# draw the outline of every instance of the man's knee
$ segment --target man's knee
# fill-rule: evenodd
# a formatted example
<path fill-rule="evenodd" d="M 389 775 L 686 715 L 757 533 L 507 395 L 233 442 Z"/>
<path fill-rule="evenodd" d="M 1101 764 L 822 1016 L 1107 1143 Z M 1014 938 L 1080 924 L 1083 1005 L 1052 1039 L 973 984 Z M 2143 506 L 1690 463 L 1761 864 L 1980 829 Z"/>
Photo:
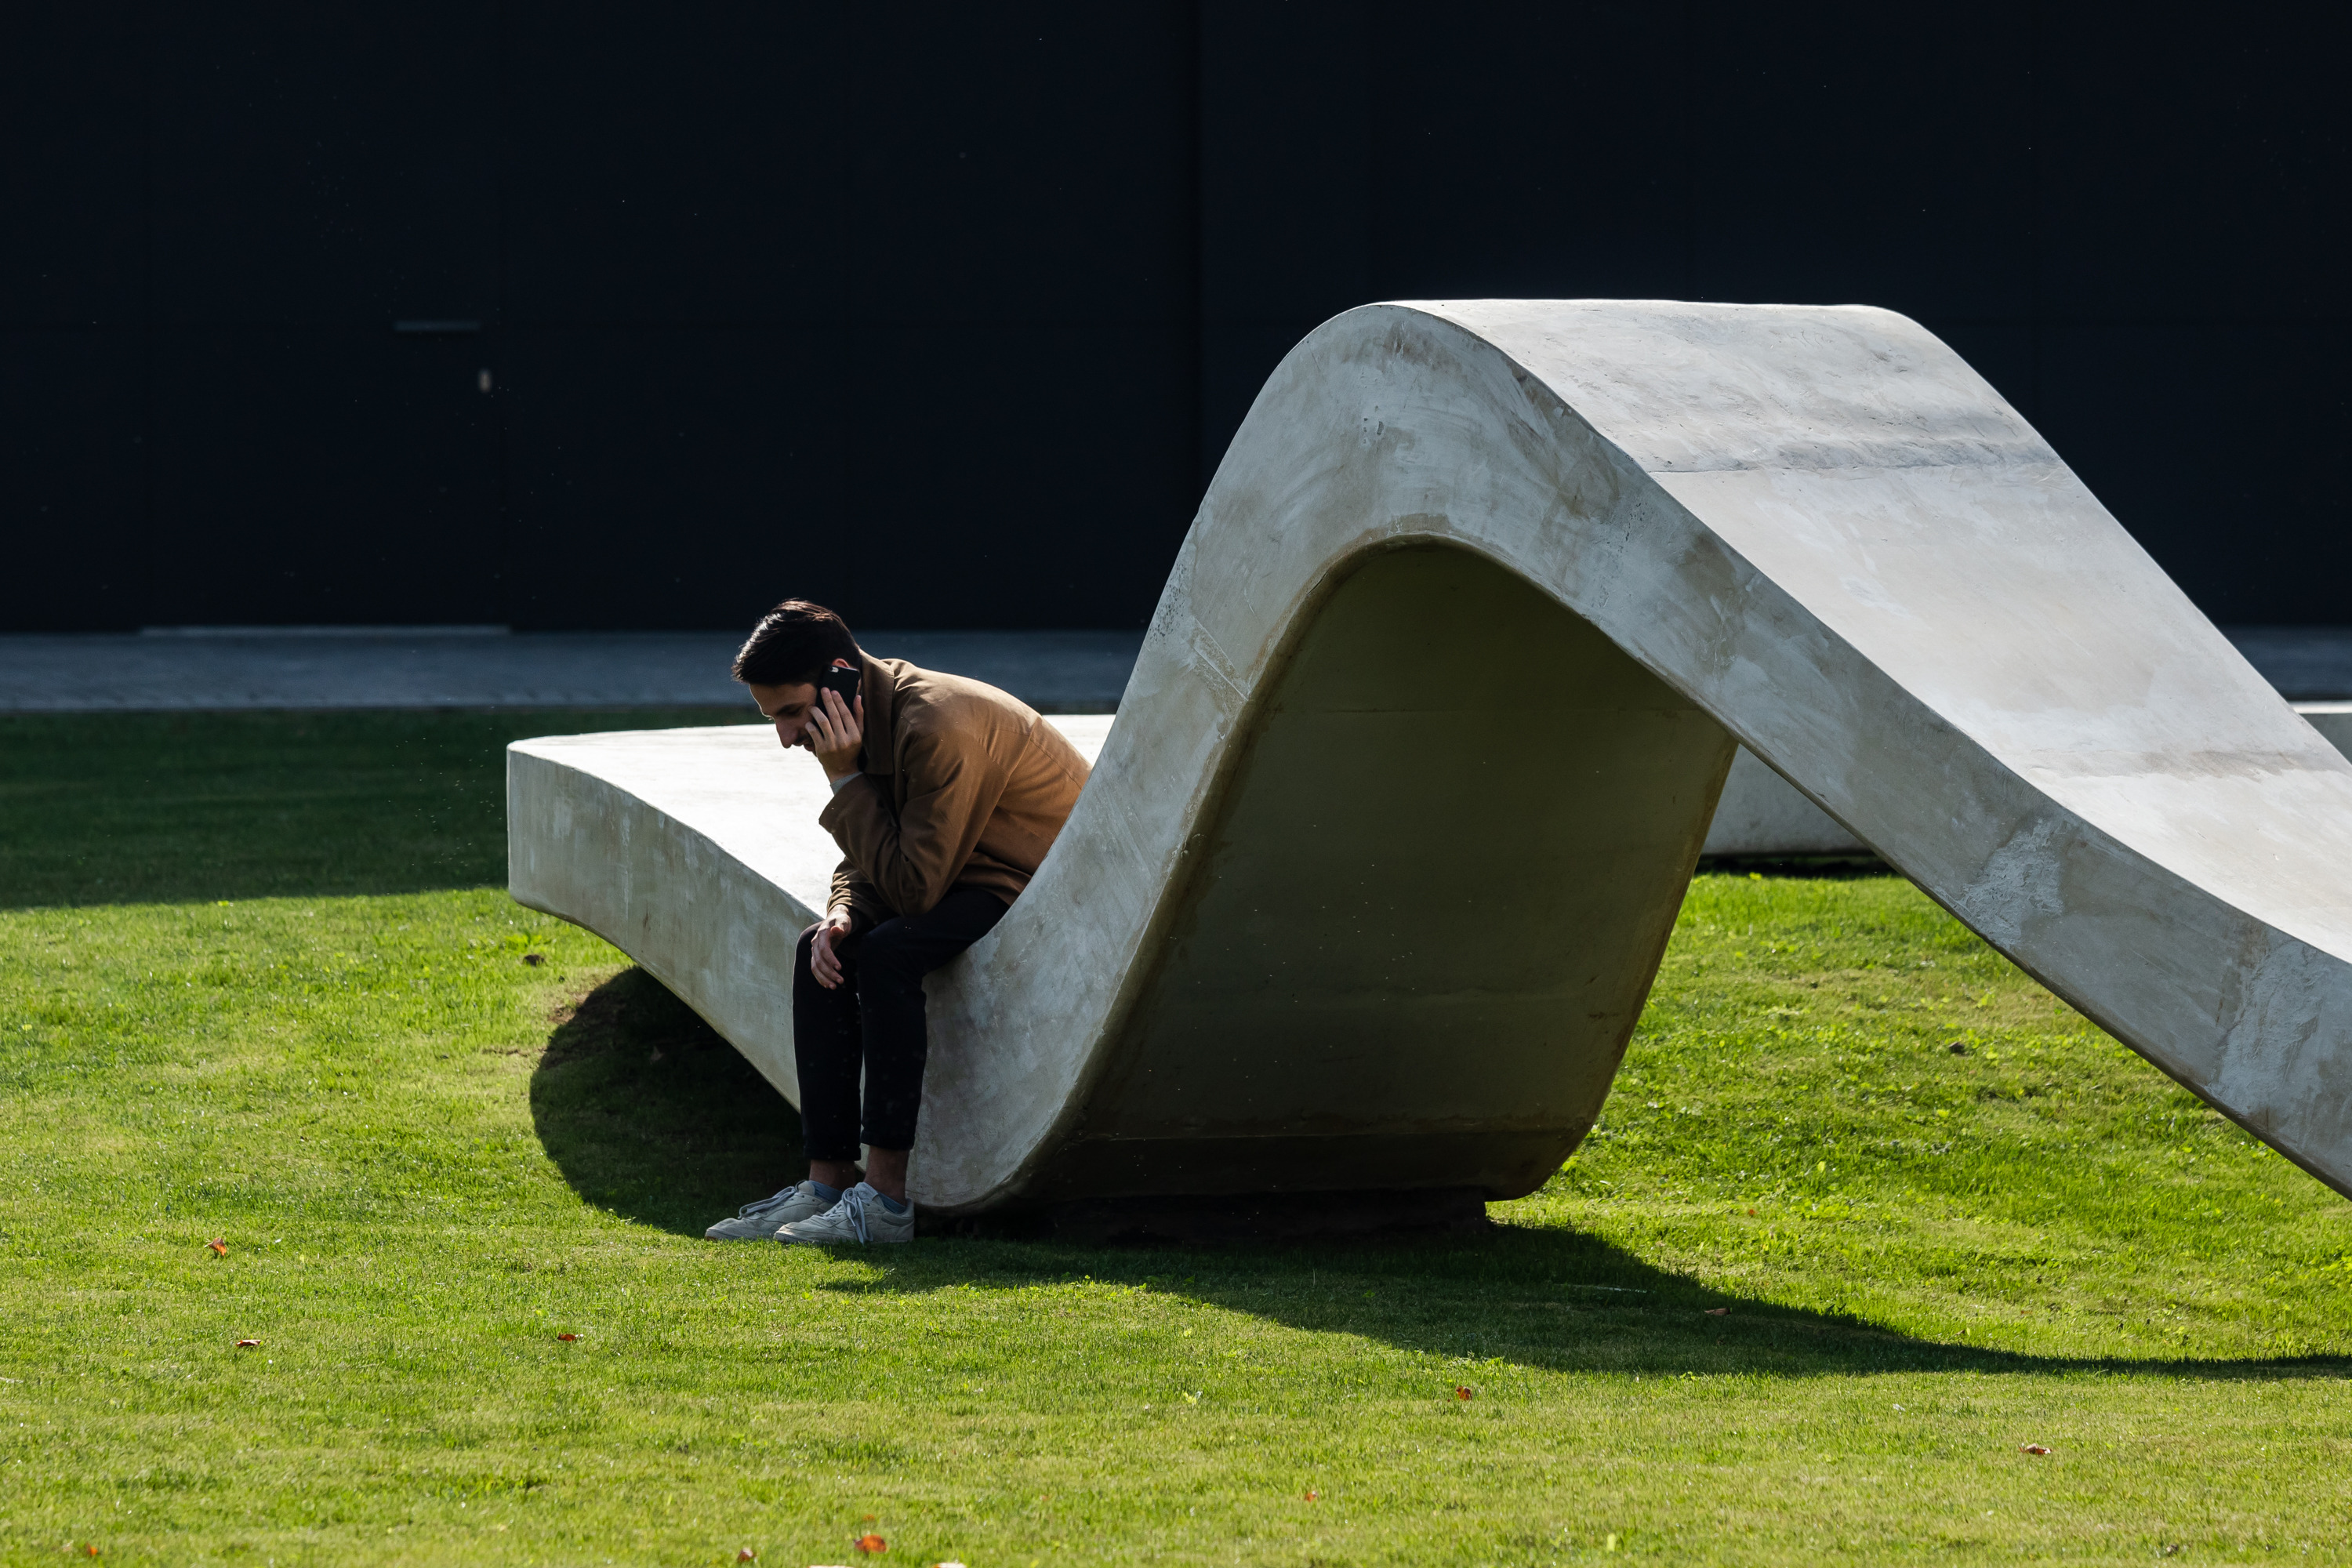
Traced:
<path fill-rule="evenodd" d="M 793 971 L 795 986 L 815 987 L 817 984 L 813 965 L 813 952 L 815 936 L 822 928 L 821 924 L 813 925 L 803 931 L 797 940 Z M 844 960 L 844 943 L 836 938 L 834 949 L 837 963 Z"/>
<path fill-rule="evenodd" d="M 910 972 L 920 973 L 915 966 L 920 962 L 918 945 L 905 921 L 893 919 L 879 923 L 866 933 L 861 945 L 861 968 L 864 973 L 903 975 Z"/>

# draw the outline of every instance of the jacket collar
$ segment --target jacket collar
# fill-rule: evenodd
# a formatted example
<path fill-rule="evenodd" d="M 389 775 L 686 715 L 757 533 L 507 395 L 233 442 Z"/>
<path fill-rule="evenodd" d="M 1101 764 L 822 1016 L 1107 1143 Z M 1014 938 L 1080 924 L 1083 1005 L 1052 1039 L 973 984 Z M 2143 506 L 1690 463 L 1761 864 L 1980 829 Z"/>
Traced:
<path fill-rule="evenodd" d="M 860 745 L 860 771 L 871 774 L 889 774 L 895 772 L 896 707 L 900 661 L 882 661 L 869 655 L 860 647 L 858 655 L 862 668 L 863 730 L 865 737 Z"/>

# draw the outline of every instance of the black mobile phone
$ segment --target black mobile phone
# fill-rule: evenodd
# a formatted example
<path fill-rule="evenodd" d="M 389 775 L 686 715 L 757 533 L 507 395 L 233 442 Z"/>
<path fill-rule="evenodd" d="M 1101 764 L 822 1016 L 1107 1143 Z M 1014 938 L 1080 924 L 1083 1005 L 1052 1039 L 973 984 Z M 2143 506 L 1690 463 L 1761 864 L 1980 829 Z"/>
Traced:
<path fill-rule="evenodd" d="M 839 694 L 844 704 L 854 712 L 862 689 L 862 672 L 856 670 L 835 668 L 827 670 L 821 679 L 819 684 L 822 689 L 828 689 Z"/>

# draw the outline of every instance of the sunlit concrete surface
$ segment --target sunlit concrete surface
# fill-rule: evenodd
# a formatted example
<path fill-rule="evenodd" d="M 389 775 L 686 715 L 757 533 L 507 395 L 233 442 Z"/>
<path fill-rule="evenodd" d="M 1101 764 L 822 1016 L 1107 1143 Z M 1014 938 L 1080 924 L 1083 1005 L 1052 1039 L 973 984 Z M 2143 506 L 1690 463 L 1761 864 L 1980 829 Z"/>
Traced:
<path fill-rule="evenodd" d="M 1875 309 L 1467 300 L 1360 309 L 1318 328 L 1276 370 L 1227 454 L 1182 549 L 1078 808 L 1033 886 L 992 934 L 933 979 L 933 1052 L 913 1189 L 937 1213 L 1098 1195 L 1456 1187 L 1505 1197 L 1536 1186 L 1589 1130 L 1618 1064 L 1739 745 L 2026 970 L 2220 1110 L 2342 1191 L 2352 1179 L 2352 766 L 2208 623 L 1998 393 L 1916 323 Z M 814 808 L 780 755 L 747 770 L 725 809 L 638 777 L 594 743 L 555 741 L 515 747 L 509 771 L 514 894 L 611 937 L 738 1040 L 789 1091 L 784 956 L 816 883 L 784 842 Z"/>

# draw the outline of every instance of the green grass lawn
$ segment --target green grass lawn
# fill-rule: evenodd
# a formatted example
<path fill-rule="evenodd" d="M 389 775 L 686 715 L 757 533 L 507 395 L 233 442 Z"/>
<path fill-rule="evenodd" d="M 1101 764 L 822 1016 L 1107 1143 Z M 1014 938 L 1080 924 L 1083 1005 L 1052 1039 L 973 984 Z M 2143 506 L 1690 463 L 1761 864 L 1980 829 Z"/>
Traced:
<path fill-rule="evenodd" d="M 845 1563 L 867 1529 L 903 1563 L 1726 1562 L 2336 1560 L 2352 1541 L 2352 1230 L 2345 1203 L 2217 1118 L 2009 966 L 1898 879 L 1701 878 L 1600 1131 L 1541 1194 L 1493 1208 L 1489 1237 L 1386 1244 L 1171 1251 L 938 1239 L 875 1258 L 703 1243 L 701 1226 L 793 1172 L 793 1119 L 723 1042 L 601 941 L 511 904 L 499 891 L 499 741 L 658 716 L 373 716 L 0 721 L 0 1562 L 435 1563 Z"/>

